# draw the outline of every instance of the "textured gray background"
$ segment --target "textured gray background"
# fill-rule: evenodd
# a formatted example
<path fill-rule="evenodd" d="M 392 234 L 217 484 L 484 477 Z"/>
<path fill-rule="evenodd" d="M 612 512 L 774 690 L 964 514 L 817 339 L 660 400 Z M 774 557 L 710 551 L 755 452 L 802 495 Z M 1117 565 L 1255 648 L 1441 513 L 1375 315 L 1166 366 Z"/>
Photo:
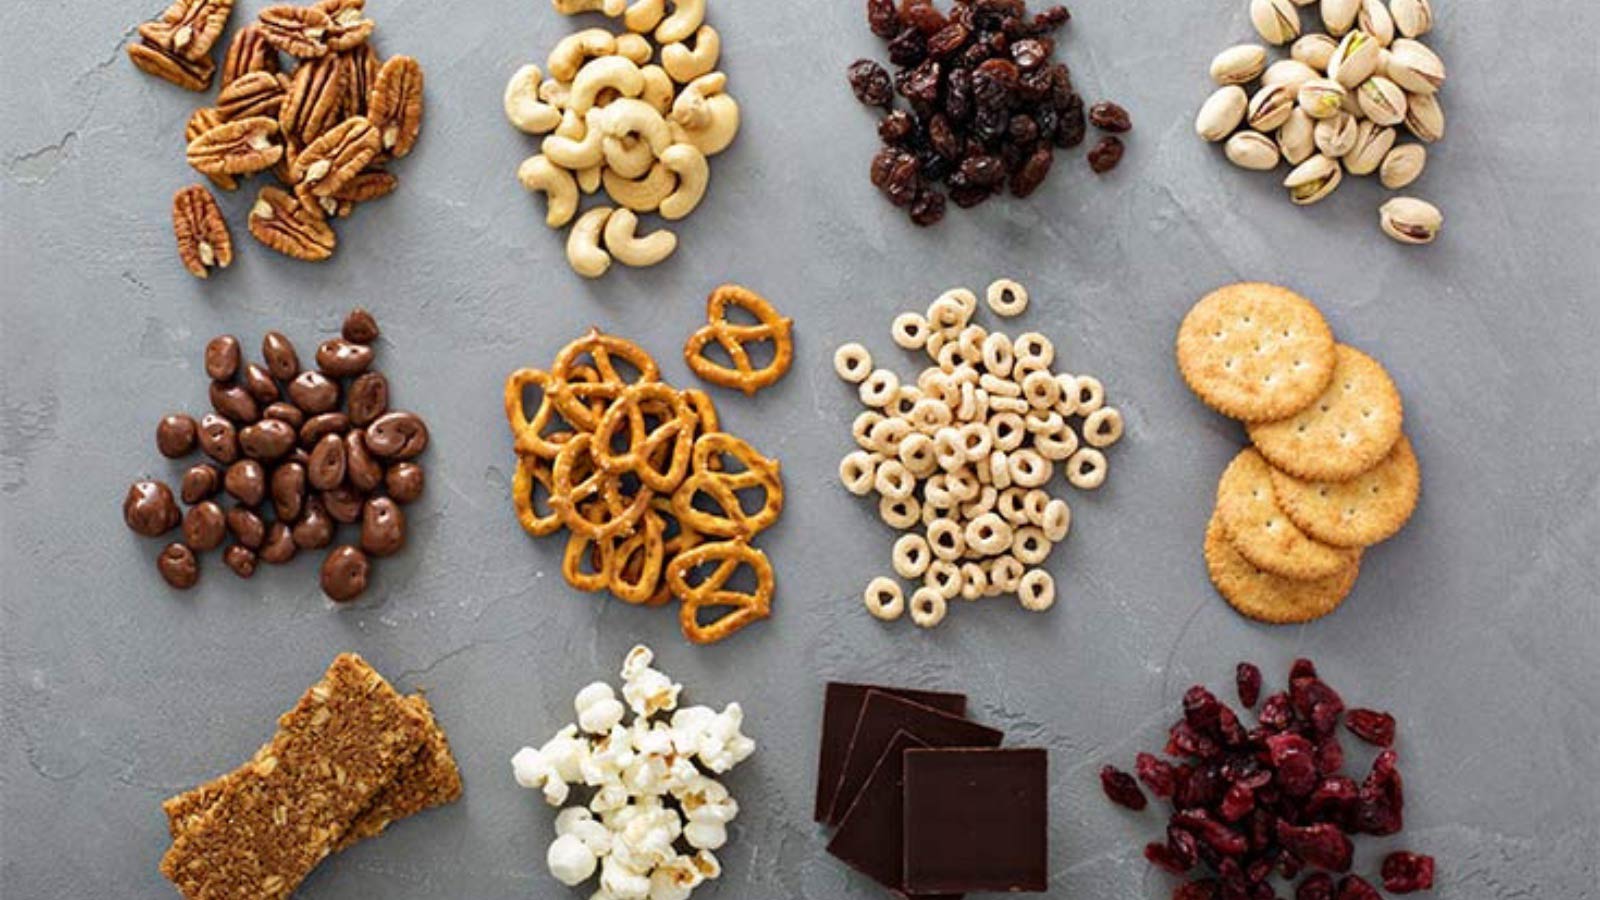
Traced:
<path fill-rule="evenodd" d="M 1406 845 L 1440 858 L 1439 899 L 1600 896 L 1600 665 L 1600 563 L 1600 256 L 1596 256 L 1597 6 L 1570 3 L 1534 46 L 1526 6 L 1439 1 L 1450 132 L 1416 190 L 1446 210 L 1445 237 L 1430 250 L 1398 247 L 1376 231 L 1377 185 L 1351 182 L 1313 210 L 1291 208 L 1272 179 L 1236 171 L 1189 131 L 1212 52 L 1251 35 L 1242 1 L 1077 3 L 1064 50 L 1086 95 L 1125 102 L 1138 125 L 1122 168 L 1099 180 L 1074 156 L 1030 202 L 1001 202 L 915 230 L 866 184 L 874 128 L 842 82 L 844 64 L 882 48 L 860 22 L 859 1 L 711 4 L 746 125 L 668 264 L 581 284 L 512 171 L 536 145 L 501 119 L 503 81 L 573 27 L 541 2 L 372 0 L 381 51 L 415 54 L 427 69 L 428 118 L 418 152 L 397 166 L 402 189 L 339 225 L 339 255 L 321 267 L 292 263 L 259 247 L 242 228 L 247 195 L 223 197 L 239 249 L 234 268 L 207 284 L 189 278 L 174 259 L 167 198 L 195 177 L 182 162 L 182 124 L 198 98 L 135 72 L 122 48 L 159 2 L 57 0 L 0 11 L 8 48 L 0 59 L 0 664 L 0 893 L 9 898 L 169 896 L 155 866 L 167 843 L 158 801 L 242 761 L 336 652 L 359 650 L 402 688 L 427 687 L 456 748 L 468 794 L 328 862 L 304 885 L 303 897 L 568 898 L 543 869 L 552 813 L 511 781 L 508 757 L 568 721 L 575 688 L 614 672 L 631 643 L 648 641 L 696 702 L 743 701 L 763 750 L 730 779 L 742 808 L 713 898 L 868 898 L 882 893 L 826 856 L 809 816 L 821 683 L 839 677 L 970 691 L 977 718 L 1052 751 L 1052 895 L 1165 898 L 1169 886 L 1138 855 L 1159 822 L 1107 807 L 1094 772 L 1159 744 L 1183 689 L 1197 679 L 1224 688 L 1239 657 L 1260 661 L 1275 684 L 1294 655 L 1311 654 L 1350 701 L 1393 709 L 1402 723 L 1409 829 L 1364 851 L 1360 871 L 1376 869 L 1375 848 Z M 753 399 L 716 392 L 727 424 L 782 460 L 791 503 L 762 541 L 781 577 L 774 618 L 713 649 L 685 646 L 670 614 L 577 597 L 557 576 L 559 541 L 532 542 L 516 527 L 506 495 L 512 459 L 498 397 L 511 368 L 540 364 L 591 322 L 642 340 L 677 384 L 692 384 L 678 354 L 710 287 L 726 279 L 758 286 L 798 321 L 798 362 L 783 383 Z M 1073 536 L 1050 562 L 1063 598 L 1048 616 L 999 604 L 958 608 L 936 633 L 869 620 L 856 598 L 865 580 L 888 569 L 890 532 L 833 478 L 857 404 L 828 364 L 835 344 L 859 337 L 889 360 L 888 319 L 953 284 L 980 286 L 1000 274 L 1024 279 L 1036 298 L 1022 325 L 1054 336 L 1070 370 L 1098 373 L 1130 421 L 1106 489 L 1076 500 Z M 311 559 L 239 582 L 213 557 L 198 591 L 169 593 L 150 564 L 160 545 L 127 532 L 117 508 L 131 478 L 176 473 L 151 446 L 158 415 L 205 404 L 199 350 L 212 334 L 286 330 L 306 352 L 357 301 L 376 311 L 398 403 L 427 415 L 436 435 L 409 551 L 382 564 L 368 600 L 339 610 L 319 596 Z M 1190 397 L 1174 371 L 1169 344 L 1183 311 L 1212 286 L 1242 278 L 1282 281 L 1318 299 L 1339 336 L 1385 361 L 1406 396 L 1407 426 L 1424 464 L 1425 499 L 1406 532 L 1370 553 L 1355 593 L 1333 617 L 1303 628 L 1263 628 L 1237 617 L 1207 586 L 1199 550 L 1217 475 L 1243 436 Z"/>

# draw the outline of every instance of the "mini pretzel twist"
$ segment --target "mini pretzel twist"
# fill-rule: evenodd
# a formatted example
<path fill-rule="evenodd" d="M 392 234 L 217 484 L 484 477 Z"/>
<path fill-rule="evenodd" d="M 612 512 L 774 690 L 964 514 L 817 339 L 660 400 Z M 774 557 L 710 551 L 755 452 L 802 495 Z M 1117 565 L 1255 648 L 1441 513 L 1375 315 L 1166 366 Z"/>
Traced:
<path fill-rule="evenodd" d="M 761 455 L 742 439 L 723 433 L 702 435 L 695 443 L 691 463 L 691 473 L 672 496 L 672 508 L 679 520 L 700 532 L 718 537 L 749 539 L 771 525 L 782 511 L 784 496 L 778 463 Z M 753 512 L 746 512 L 738 492 L 760 488 L 764 494 L 761 507 Z M 702 510 L 693 504 L 701 494 L 719 507 L 717 512 Z M 724 457 L 744 466 L 742 471 L 726 472 Z"/>
<path fill-rule="evenodd" d="M 613 474 L 633 471 L 651 491 L 671 492 L 680 485 L 689 467 L 698 415 L 678 390 L 659 383 L 642 383 L 630 386 L 611 405 L 599 421 L 591 440 L 591 451 L 601 470 Z M 655 428 L 650 428 L 646 420 L 646 402 L 657 405 L 663 415 Z M 612 450 L 613 441 L 625 425 L 627 430 L 628 449 L 620 454 Z M 659 455 L 666 455 L 665 469 L 653 460 Z"/>
<path fill-rule="evenodd" d="M 594 461 L 592 433 L 581 433 L 563 445 L 552 469 L 550 506 L 574 534 L 593 539 L 603 539 L 629 535 L 644 513 L 654 493 L 643 486 L 630 498 L 622 496 L 621 477 L 604 471 Z M 588 512 L 591 500 L 599 500 L 610 516 L 597 522 Z"/>
<path fill-rule="evenodd" d="M 681 601 L 679 617 L 681 630 L 690 641 L 702 645 L 722 640 L 751 623 L 769 617 L 775 578 L 771 565 L 764 553 L 741 540 L 727 540 L 702 545 L 677 555 L 668 566 L 667 579 L 673 595 Z M 727 583 L 743 564 L 749 566 L 755 578 L 755 587 L 748 592 L 728 588 Z M 700 611 L 706 608 L 728 608 L 727 612 L 707 624 L 700 621 Z M 691 575 L 707 563 L 716 565 L 709 573 L 691 583 Z"/>
<path fill-rule="evenodd" d="M 765 298 L 744 287 L 730 284 L 718 287 L 709 296 L 707 304 L 707 324 L 691 335 L 684 349 L 685 362 L 697 376 L 710 383 L 740 390 L 749 395 L 775 382 L 787 372 L 793 361 L 792 320 L 779 314 Z M 774 359 L 765 366 L 757 369 L 752 363 L 744 344 L 771 340 L 774 347 Z M 757 324 L 740 326 L 727 320 L 726 314 L 729 304 L 744 309 L 756 317 Z M 732 369 L 704 356 L 705 349 L 714 341 L 723 348 L 733 363 Z"/>

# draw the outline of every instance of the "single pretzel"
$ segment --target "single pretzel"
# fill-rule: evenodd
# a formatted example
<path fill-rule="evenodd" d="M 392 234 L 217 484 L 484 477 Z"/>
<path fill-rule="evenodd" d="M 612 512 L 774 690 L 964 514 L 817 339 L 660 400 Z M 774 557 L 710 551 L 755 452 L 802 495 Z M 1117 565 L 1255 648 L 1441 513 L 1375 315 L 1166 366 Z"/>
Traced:
<path fill-rule="evenodd" d="M 656 593 L 660 582 L 665 555 L 663 536 L 664 524 L 659 516 L 648 511 L 643 518 L 641 527 L 631 536 L 616 545 L 607 568 L 608 586 L 611 593 L 625 602 L 636 605 L 647 604 Z"/>
<path fill-rule="evenodd" d="M 573 341 L 559 351 L 550 373 L 561 387 L 552 394 L 557 408 L 579 430 L 594 430 L 599 414 L 589 403 L 599 401 L 602 411 L 628 384 L 660 381 L 659 367 L 651 356 L 635 343 L 592 328 L 587 334 Z M 639 373 L 632 383 L 624 378 L 616 366 L 619 361 L 633 367 Z M 593 363 L 587 368 L 582 361 L 585 357 Z"/>
<path fill-rule="evenodd" d="M 792 320 L 779 314 L 767 300 L 749 289 L 736 285 L 722 285 L 712 292 L 707 301 L 707 324 L 691 335 L 684 348 L 684 360 L 699 378 L 719 386 L 738 389 L 749 395 L 775 382 L 787 372 L 793 361 Z M 754 368 L 744 344 L 770 340 L 774 347 L 774 359 L 764 367 Z M 725 317 L 729 304 L 745 309 L 756 317 L 758 324 L 748 325 L 733 324 Z M 733 363 L 732 369 L 704 357 L 704 350 L 713 340 L 723 348 Z"/>
<path fill-rule="evenodd" d="M 641 605 L 654 607 L 664 605 L 673 598 L 664 573 L 664 564 L 684 552 L 704 542 L 704 536 L 681 523 L 672 512 L 669 498 L 658 496 L 652 499 L 650 508 L 645 515 L 646 528 L 652 527 L 650 523 L 653 519 L 660 525 L 663 537 L 662 542 L 663 567 L 656 574 L 654 592 Z M 618 575 L 629 583 L 642 581 L 645 559 L 639 554 L 633 554 L 618 561 Z"/>
<path fill-rule="evenodd" d="M 512 487 L 513 499 L 518 520 L 525 531 L 536 537 L 546 536 L 560 529 L 564 523 L 559 513 L 553 510 L 542 514 L 538 511 L 534 494 L 540 486 L 547 494 L 551 492 L 551 470 L 549 462 L 533 456 L 520 456 Z"/>
<path fill-rule="evenodd" d="M 685 636 L 694 643 L 703 645 L 720 641 L 749 624 L 769 616 L 771 599 L 774 591 L 774 576 L 771 564 L 764 553 L 741 540 L 730 540 L 702 545 L 675 556 L 667 568 L 667 577 L 671 592 L 682 601 L 679 614 L 680 626 Z M 729 588 L 725 586 L 741 565 L 749 565 L 757 584 L 750 593 Z M 700 623 L 699 614 L 703 608 L 730 608 L 711 623 Z M 690 578 L 697 568 L 707 564 L 715 564 L 715 568 L 691 585 Z"/>
<path fill-rule="evenodd" d="M 606 589 L 610 584 L 616 545 L 615 538 L 610 536 L 602 537 L 582 533 L 574 529 L 570 533 L 563 555 L 561 574 L 571 587 L 586 592 L 595 592 Z M 605 513 L 598 504 L 586 506 L 581 514 L 596 524 L 604 519 Z M 593 571 L 585 571 L 586 560 Z"/>
<path fill-rule="evenodd" d="M 579 434 L 562 446 L 552 469 L 550 506 L 574 534 L 593 539 L 606 539 L 630 534 L 646 509 L 653 494 L 648 488 L 642 488 L 629 499 L 621 494 L 620 477 L 605 472 L 595 463 L 592 452 L 593 434 Z M 598 521 L 586 514 L 591 500 L 600 500 L 607 515 Z"/>
<path fill-rule="evenodd" d="M 536 369 L 526 368 L 515 371 L 508 377 L 504 390 L 504 407 L 515 442 L 514 449 L 520 455 L 534 455 L 546 460 L 553 460 L 563 444 L 572 437 L 572 431 L 557 426 L 567 424 L 558 415 L 553 395 L 558 385 L 550 374 Z M 539 388 L 541 395 L 539 407 L 531 418 L 525 412 L 525 392 L 530 386 Z"/>
<path fill-rule="evenodd" d="M 678 487 L 688 471 L 698 414 L 675 388 L 659 383 L 642 383 L 630 386 L 613 402 L 599 422 L 592 436 L 592 452 L 598 465 L 607 473 L 634 472 L 651 491 L 670 492 Z M 614 452 L 612 444 L 625 424 L 627 429 L 627 450 Z M 647 412 L 652 412 L 659 422 L 652 430 L 646 420 Z M 660 456 L 667 457 L 664 467 L 657 461 Z"/>
<path fill-rule="evenodd" d="M 673 511 L 680 521 L 705 534 L 727 538 L 750 538 L 771 525 L 782 511 L 784 497 L 778 462 L 762 456 L 750 445 L 737 437 L 720 432 L 703 436 L 695 441 L 691 463 L 691 473 L 672 496 Z M 762 506 L 753 512 L 746 512 L 737 492 L 760 487 L 764 493 Z M 698 495 L 703 495 L 717 505 L 719 512 L 697 509 L 694 504 Z M 729 472 L 723 469 L 725 456 L 744 466 L 743 471 Z"/>

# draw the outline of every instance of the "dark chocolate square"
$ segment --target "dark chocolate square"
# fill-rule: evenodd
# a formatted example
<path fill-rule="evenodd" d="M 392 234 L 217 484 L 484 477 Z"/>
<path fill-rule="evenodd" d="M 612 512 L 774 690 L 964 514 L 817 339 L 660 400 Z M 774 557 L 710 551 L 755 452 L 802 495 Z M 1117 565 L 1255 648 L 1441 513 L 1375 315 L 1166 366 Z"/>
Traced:
<path fill-rule="evenodd" d="M 849 746 L 861 708 L 869 690 L 875 690 L 959 716 L 965 713 L 967 695 L 962 694 L 894 688 L 860 684 L 830 682 L 826 685 L 814 813 L 814 821 L 822 822 L 828 817 L 834 794 L 848 754 Z"/>
<path fill-rule="evenodd" d="M 901 892 L 903 885 L 904 848 L 903 843 L 903 753 L 908 748 L 926 747 L 925 743 L 904 731 L 898 731 L 878 761 L 827 847 L 829 853 L 892 891 Z M 919 894 L 914 900 L 937 900 Z"/>
<path fill-rule="evenodd" d="M 1003 739 L 1003 733 L 927 706 L 870 689 L 861 709 L 830 809 L 828 825 L 838 824 L 897 731 L 904 730 L 933 747 L 997 747 Z"/>
<path fill-rule="evenodd" d="M 905 891 L 915 894 L 974 892 L 1041 892 L 1048 889 L 1048 791 L 1047 752 L 1041 749 L 912 749 L 905 751 L 903 819 Z"/>

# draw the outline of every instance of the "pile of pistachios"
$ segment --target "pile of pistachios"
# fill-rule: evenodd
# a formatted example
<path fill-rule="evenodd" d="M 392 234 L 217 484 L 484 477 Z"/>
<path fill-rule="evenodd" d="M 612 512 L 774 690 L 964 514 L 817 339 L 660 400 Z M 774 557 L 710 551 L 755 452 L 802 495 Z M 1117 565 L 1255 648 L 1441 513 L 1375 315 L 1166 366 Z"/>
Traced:
<path fill-rule="evenodd" d="M 1293 204 L 1309 206 L 1336 190 L 1346 173 L 1359 177 L 1377 173 L 1384 188 L 1398 191 L 1413 183 L 1424 171 L 1428 145 L 1443 138 L 1446 122 L 1437 96 L 1446 76 L 1441 58 L 1419 40 L 1434 25 L 1430 0 L 1249 0 L 1250 19 L 1263 40 L 1276 47 L 1288 46 L 1289 57 L 1270 62 L 1267 47 L 1246 43 L 1223 50 L 1211 63 L 1210 76 L 1220 86 L 1201 106 L 1195 131 L 1208 142 L 1224 142 L 1226 158 L 1244 169 L 1272 172 L 1282 160 L 1292 168 L 1283 183 Z M 1379 225 L 1389 237 L 1409 245 L 1433 242 L 1442 225 L 1442 213 L 1432 204 L 1414 197 L 1399 196 L 1380 206 Z M 1300 7 L 1315 4 L 1323 32 L 1303 30 Z M 1400 143 L 1400 126 L 1418 141 Z M 1245 90 L 1259 80 L 1252 95 Z"/>

